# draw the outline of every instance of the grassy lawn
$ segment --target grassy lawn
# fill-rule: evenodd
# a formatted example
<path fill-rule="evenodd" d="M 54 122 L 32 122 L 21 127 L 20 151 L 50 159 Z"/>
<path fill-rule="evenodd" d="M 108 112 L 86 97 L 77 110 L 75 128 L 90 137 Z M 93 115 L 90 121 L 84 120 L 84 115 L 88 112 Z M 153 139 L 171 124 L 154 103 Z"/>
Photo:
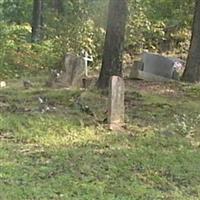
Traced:
<path fill-rule="evenodd" d="M 140 81 L 126 81 L 126 120 L 127 124 L 123 132 L 109 132 L 103 122 L 106 117 L 107 103 L 107 96 L 98 91 L 93 90 L 83 91 L 79 90 L 75 91 L 63 89 L 53 89 L 41 88 L 40 80 L 35 80 L 35 87 L 28 90 L 24 90 L 20 82 L 10 82 L 8 88 L 0 89 L 0 199 L 5 200 L 59 199 L 80 200 L 188 200 L 200 200 L 200 90 L 200 86 L 174 83 L 164 84 L 148 83 Z M 39 102 L 38 97 L 44 98 L 49 109 L 44 111 Z M 82 108 L 89 106 L 90 112 Z"/>

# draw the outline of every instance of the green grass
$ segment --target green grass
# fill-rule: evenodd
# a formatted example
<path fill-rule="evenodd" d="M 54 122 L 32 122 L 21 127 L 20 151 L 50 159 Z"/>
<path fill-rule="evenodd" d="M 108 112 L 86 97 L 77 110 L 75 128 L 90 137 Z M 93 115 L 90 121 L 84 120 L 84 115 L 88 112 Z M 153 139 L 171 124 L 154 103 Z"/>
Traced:
<path fill-rule="evenodd" d="M 40 82 L 34 89 L 24 90 L 19 83 L 11 85 L 8 89 L 0 89 L 0 199 L 11 200 L 44 199 L 97 200 L 200 200 L 200 122 L 199 115 L 200 111 L 199 96 L 200 87 L 196 85 L 175 84 L 144 84 L 140 82 L 133 82 L 131 86 L 127 86 L 126 99 L 126 129 L 121 132 L 111 132 L 106 129 L 106 125 L 100 122 L 106 117 L 105 112 L 107 108 L 107 97 L 98 91 L 87 91 L 53 90 L 45 88 L 41 89 Z M 42 113 L 38 110 L 39 104 L 37 100 L 38 96 L 45 96 L 48 100 L 49 105 L 57 108 L 49 112 Z M 77 103 L 77 98 L 84 105 L 88 105 L 95 115 L 95 117 L 82 110 Z M 161 134 L 165 130 L 173 132 L 173 136 Z M 151 90 L 152 86 L 156 88 Z"/>

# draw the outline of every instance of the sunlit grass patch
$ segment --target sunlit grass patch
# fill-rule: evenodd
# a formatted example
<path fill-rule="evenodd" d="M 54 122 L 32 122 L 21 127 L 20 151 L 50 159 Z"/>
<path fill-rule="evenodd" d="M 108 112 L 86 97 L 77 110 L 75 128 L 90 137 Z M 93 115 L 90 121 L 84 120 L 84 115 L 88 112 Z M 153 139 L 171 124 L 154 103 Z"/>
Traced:
<path fill-rule="evenodd" d="M 129 87 L 126 93 L 126 125 L 123 132 L 110 132 L 103 123 L 103 119 L 107 116 L 107 96 L 96 90 L 75 90 L 39 88 L 35 88 L 28 90 L 23 89 L 18 90 L 14 89 L 1 90 L 0 102 L 5 101 L 18 107 L 25 107 L 34 108 L 27 112 L 23 112 L 19 110 L 1 110 L 0 115 L 0 199 L 68 199 L 81 200 L 96 199 L 121 200 L 134 199 L 142 200 L 153 199 L 196 200 L 200 199 L 200 174 L 199 129 L 198 115 L 200 110 L 197 99 L 185 94 L 175 98 L 168 95 L 162 95 L 146 91 L 140 91 Z M 37 108 L 39 104 L 38 100 L 39 96 L 47 98 L 49 105 L 58 108 L 52 111 L 41 112 Z M 92 112 L 87 112 L 83 108 L 87 105 Z M 161 90 L 163 85 L 158 85 Z"/>

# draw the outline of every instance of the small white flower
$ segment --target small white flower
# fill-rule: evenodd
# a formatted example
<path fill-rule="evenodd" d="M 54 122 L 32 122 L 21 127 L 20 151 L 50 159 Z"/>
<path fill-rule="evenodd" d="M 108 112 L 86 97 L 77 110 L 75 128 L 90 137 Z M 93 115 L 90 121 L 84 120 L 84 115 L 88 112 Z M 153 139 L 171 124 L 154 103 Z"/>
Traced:
<path fill-rule="evenodd" d="M 1 88 L 6 87 L 6 82 L 4 81 L 0 81 L 0 86 Z"/>

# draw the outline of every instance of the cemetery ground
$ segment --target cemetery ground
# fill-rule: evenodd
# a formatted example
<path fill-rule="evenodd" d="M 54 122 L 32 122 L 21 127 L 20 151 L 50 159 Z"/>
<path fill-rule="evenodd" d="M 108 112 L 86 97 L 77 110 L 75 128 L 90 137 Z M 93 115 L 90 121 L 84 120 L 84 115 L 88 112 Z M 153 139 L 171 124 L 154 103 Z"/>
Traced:
<path fill-rule="evenodd" d="M 170 200 L 200 200 L 200 90 L 200 86 L 180 83 L 150 83 L 143 81 L 126 80 L 125 109 L 126 126 L 119 132 L 111 132 L 106 127 L 107 105 L 107 94 L 93 89 L 87 90 L 49 89 L 42 86 L 43 77 L 31 79 L 33 87 L 29 89 L 24 89 L 21 81 L 8 81 L 8 87 L 0 89 L 0 199 L 6 200 L 39 199 L 52 199 L 89 200 L 93 199 L 110 200 L 155 200 L 159 199 Z"/>

